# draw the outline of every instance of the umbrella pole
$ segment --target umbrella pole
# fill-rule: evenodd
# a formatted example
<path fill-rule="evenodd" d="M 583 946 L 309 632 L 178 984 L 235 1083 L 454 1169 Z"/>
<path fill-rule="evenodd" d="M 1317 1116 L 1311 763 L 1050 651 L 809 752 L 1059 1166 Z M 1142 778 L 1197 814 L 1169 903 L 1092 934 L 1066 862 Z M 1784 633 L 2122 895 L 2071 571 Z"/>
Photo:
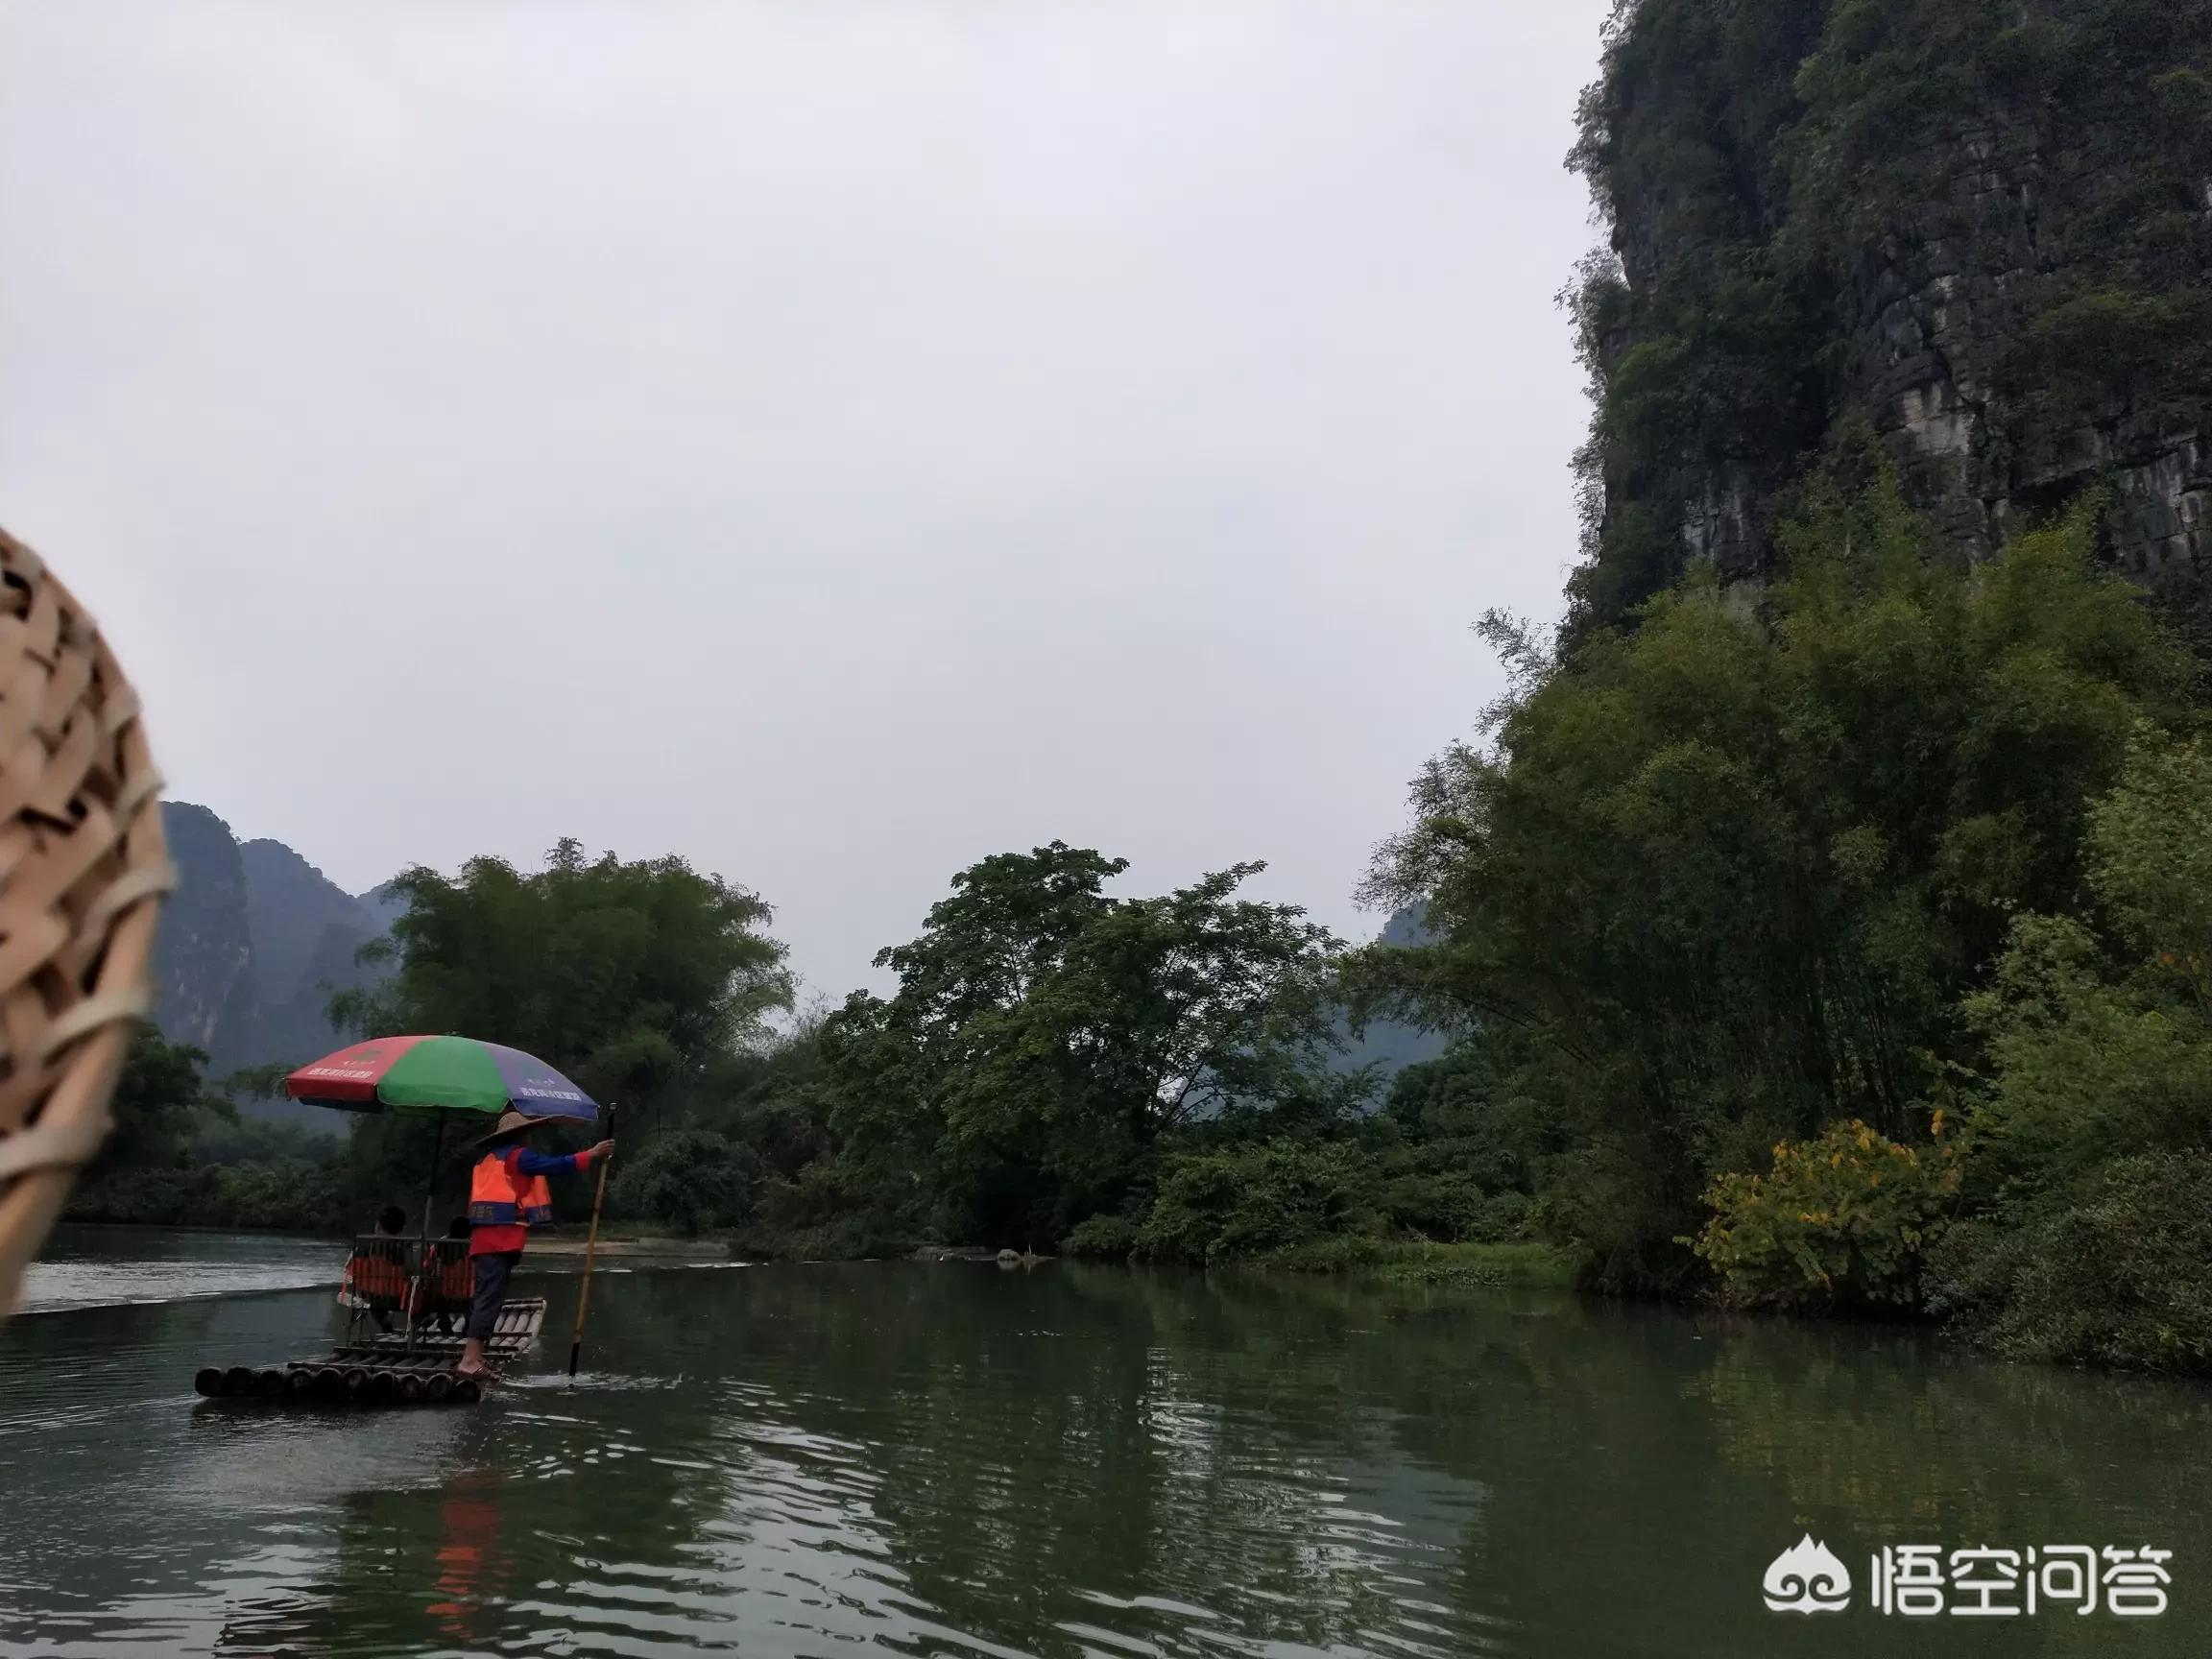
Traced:
<path fill-rule="evenodd" d="M 435 1186 L 442 1147 L 445 1114 L 441 1112 L 434 1117 L 434 1142 L 423 1210 L 422 1239 L 427 1243 L 434 1201 Z"/>
<path fill-rule="evenodd" d="M 428 1262 L 431 1217 L 434 1203 L 435 1188 L 442 1149 L 445 1113 L 434 1113 L 434 1143 L 427 1180 L 416 1270 L 411 1279 L 408 1305 L 402 1313 L 407 1323 L 405 1348 L 411 1353 L 414 1346 L 417 1323 L 415 1313 L 421 1301 L 421 1284 Z"/>
<path fill-rule="evenodd" d="M 573 1381 L 578 1371 L 582 1339 L 588 1307 L 589 1286 L 607 1176 L 607 1160 L 602 1160 L 598 1170 L 593 1209 L 587 1245 L 587 1253 L 568 1365 L 568 1376 Z M 613 1104 L 610 1102 L 607 1122 L 607 1139 L 612 1139 L 614 1112 Z"/>

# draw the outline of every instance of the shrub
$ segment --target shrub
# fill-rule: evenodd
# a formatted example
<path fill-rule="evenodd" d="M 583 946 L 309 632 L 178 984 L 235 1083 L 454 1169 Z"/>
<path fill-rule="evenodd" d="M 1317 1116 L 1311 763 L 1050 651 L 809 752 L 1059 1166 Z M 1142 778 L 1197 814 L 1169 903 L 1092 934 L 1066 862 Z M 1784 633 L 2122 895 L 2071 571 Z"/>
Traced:
<path fill-rule="evenodd" d="M 737 1230 L 733 1243 L 746 1254 L 781 1259 L 846 1260 L 903 1255 L 926 1235 L 912 1209 L 836 1159 L 821 1159 L 804 1166 L 789 1180 L 770 1173 L 757 1186 L 752 1219 Z"/>
<path fill-rule="evenodd" d="M 874 1261 L 904 1257 L 914 1248 L 913 1232 L 880 1211 L 865 1210 L 836 1216 L 818 1224 L 790 1228 L 772 1228 L 757 1222 L 736 1229 L 732 1236 L 733 1246 L 742 1255 L 762 1259 L 808 1262 Z"/>
<path fill-rule="evenodd" d="M 1096 1214 L 1076 1225 L 1059 1242 L 1060 1253 L 1068 1256 L 1116 1260 L 1125 1260 L 1135 1252 L 1139 1238 L 1139 1224 L 1124 1216 L 1112 1214 Z"/>
<path fill-rule="evenodd" d="M 1515 1191 L 1505 1191 L 1488 1195 L 1478 1209 L 1465 1235 L 1469 1240 L 1486 1243 L 1502 1243 L 1518 1241 L 1529 1237 L 1533 1231 L 1535 1202 L 1527 1194 Z"/>
<path fill-rule="evenodd" d="M 2010 1203 L 2071 1191 L 2116 1152 L 2184 1148 L 2199 1142 L 2212 1115 L 2212 1026 L 2193 987 L 2176 987 L 2156 962 L 2115 971 L 2093 929 L 2074 918 L 2031 916 L 2016 920 L 1989 988 L 1966 999 L 1969 1017 L 1987 1040 L 1990 1076 L 1969 1118 L 1977 1175 Z"/>
<path fill-rule="evenodd" d="M 2212 1375 L 2212 1283 L 2204 1270 L 2212 1258 L 2212 1156 L 2169 1152 L 2121 1158 L 2096 1173 L 2073 1199 L 2059 1201 L 2011 1230 L 1980 1221 L 1958 1226 L 1930 1253 L 1929 1309 L 1946 1317 L 1955 1332 L 2010 1358 Z"/>
<path fill-rule="evenodd" d="M 1402 1154 L 1384 1161 L 1384 1175 L 1375 1200 L 1394 1230 L 1408 1231 L 1429 1238 L 1451 1241 L 1488 1237 L 1481 1229 L 1491 1200 L 1476 1178 L 1454 1168 L 1434 1168 L 1435 1159 L 1417 1156 L 1409 1159 Z"/>
<path fill-rule="evenodd" d="M 1139 1231 L 1139 1252 L 1149 1258 L 1205 1262 L 1263 1254 L 1332 1234 L 1377 1235 L 1388 1230 L 1377 1204 L 1378 1170 L 1373 1159 L 1349 1142 L 1273 1142 L 1182 1155 L 1167 1163 L 1154 1208 Z"/>
<path fill-rule="evenodd" d="M 2086 863 L 2098 926 L 2077 916 L 2029 915 L 2014 919 L 1989 985 L 1964 1001 L 1968 1021 L 1986 1043 L 1990 1074 L 1971 1118 L 1976 1173 L 2007 1210 L 2039 1213 L 2071 1192 L 2114 1155 L 2200 1147 L 2212 1112 L 2212 748 L 2167 738 L 2146 725 L 2137 729 L 2118 784 L 2090 807 Z"/>
<path fill-rule="evenodd" d="M 145 1167 L 95 1177 L 79 1188 L 67 1212 L 73 1220 L 337 1234 L 367 1226 L 366 1218 L 355 1214 L 344 1195 L 341 1166 L 334 1161 L 312 1162 L 290 1158 L 262 1163 Z"/>
<path fill-rule="evenodd" d="M 204 1214 L 183 1218 L 207 1224 L 307 1232 L 346 1231 L 357 1224 L 345 1203 L 340 1166 L 334 1161 L 312 1163 L 295 1158 L 271 1163 L 217 1166 L 208 1172 L 211 1190 Z M 410 1216 L 420 1215 L 419 1196 L 409 1206 Z"/>
<path fill-rule="evenodd" d="M 711 1131 L 681 1129 L 657 1137 L 625 1165 L 617 1164 L 613 1191 L 619 1210 L 685 1237 L 742 1224 L 751 1215 L 757 1161 L 751 1151 Z"/>
<path fill-rule="evenodd" d="M 1721 1275 L 1728 1299 L 1743 1305 L 1791 1308 L 1883 1305 L 1911 1306 L 1918 1301 L 1923 1249 L 1943 1227 L 1960 1184 L 1959 1152 L 1938 1110 L 1933 1117 L 1929 1144 L 1913 1147 L 1884 1139 L 1858 1119 L 1832 1126 L 1815 1141 L 1777 1143 L 1768 1174 L 1722 1174 L 1706 1193 L 1713 1214 L 1693 1248 Z"/>
<path fill-rule="evenodd" d="M 1534 1202 L 1522 1191 L 1489 1191 L 1459 1161 L 1457 1142 L 1399 1146 L 1385 1131 L 1379 1145 L 1371 1139 L 1241 1141 L 1171 1155 L 1165 1166 L 1156 1201 L 1133 1231 L 1136 1255 L 1198 1262 L 1237 1260 L 1329 1244 L 1353 1251 L 1367 1240 L 1453 1243 L 1514 1241 L 1530 1235 Z M 1066 1253 L 1129 1255 L 1129 1223 L 1099 1215 L 1069 1234 L 1060 1246 Z"/>

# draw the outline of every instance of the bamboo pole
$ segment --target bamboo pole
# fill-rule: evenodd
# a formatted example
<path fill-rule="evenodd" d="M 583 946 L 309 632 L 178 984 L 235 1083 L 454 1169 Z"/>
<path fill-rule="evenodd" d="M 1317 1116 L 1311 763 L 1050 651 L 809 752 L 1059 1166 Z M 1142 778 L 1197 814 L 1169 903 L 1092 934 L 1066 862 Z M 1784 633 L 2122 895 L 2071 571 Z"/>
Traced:
<path fill-rule="evenodd" d="M 581 1346 L 589 1302 L 589 1293 L 607 1179 L 607 1166 L 612 1157 L 600 1159 L 590 1226 L 588 1236 L 586 1259 L 568 1365 L 568 1376 L 572 1381 L 578 1373 Z M 615 1107 L 610 1102 L 605 1139 L 612 1141 Z"/>

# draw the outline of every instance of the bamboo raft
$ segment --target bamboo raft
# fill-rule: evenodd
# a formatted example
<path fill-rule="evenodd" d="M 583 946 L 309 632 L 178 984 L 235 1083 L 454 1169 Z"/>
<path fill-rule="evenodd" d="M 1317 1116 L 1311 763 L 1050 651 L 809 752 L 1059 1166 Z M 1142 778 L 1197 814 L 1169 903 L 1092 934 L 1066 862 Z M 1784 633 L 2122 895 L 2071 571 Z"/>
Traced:
<path fill-rule="evenodd" d="M 463 1335 L 418 1326 L 413 1333 L 354 1334 L 324 1356 L 265 1366 L 203 1367 L 193 1382 L 197 1393 L 212 1399 L 260 1400 L 291 1403 L 386 1406 L 473 1403 L 481 1397 L 481 1383 L 453 1372 L 463 1348 Z M 538 1339 L 548 1306 L 543 1298 L 518 1298 L 507 1303 L 486 1346 L 486 1358 L 495 1364 L 518 1357 Z"/>

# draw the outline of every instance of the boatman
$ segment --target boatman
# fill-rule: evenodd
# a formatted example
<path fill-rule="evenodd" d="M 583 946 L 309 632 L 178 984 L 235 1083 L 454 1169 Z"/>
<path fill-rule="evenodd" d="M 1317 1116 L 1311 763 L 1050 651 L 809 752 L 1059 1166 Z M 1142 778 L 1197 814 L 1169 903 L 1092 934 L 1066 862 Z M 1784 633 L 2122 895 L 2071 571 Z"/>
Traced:
<path fill-rule="evenodd" d="M 493 1375 L 484 1360 L 484 1343 L 492 1335 L 530 1229 L 552 1221 L 551 1194 L 546 1177 L 556 1172 L 588 1170 L 593 1163 L 612 1156 L 614 1142 L 610 1139 L 571 1155 L 546 1155 L 522 1144 L 531 1133 L 551 1122 L 575 1120 L 556 1118 L 530 1118 L 511 1108 L 502 1114 L 493 1131 L 479 1143 L 484 1153 L 473 1169 L 468 1216 L 471 1228 L 469 1249 L 474 1271 L 473 1302 L 458 1375 L 483 1380 Z"/>

